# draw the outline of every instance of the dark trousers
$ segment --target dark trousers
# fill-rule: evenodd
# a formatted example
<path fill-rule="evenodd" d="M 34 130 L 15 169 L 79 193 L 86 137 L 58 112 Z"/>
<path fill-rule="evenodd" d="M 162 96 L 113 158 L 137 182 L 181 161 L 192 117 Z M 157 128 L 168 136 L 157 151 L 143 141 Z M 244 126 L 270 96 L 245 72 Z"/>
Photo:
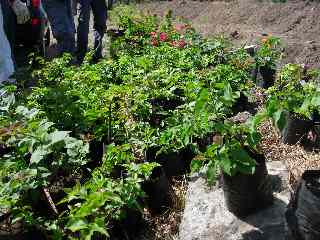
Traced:
<path fill-rule="evenodd" d="M 74 53 L 75 47 L 75 28 L 73 16 L 71 6 L 71 0 L 43 0 L 42 2 L 45 9 L 47 13 L 53 34 L 57 41 L 58 48 L 59 54 L 68 53 Z"/>
<path fill-rule="evenodd" d="M 77 33 L 77 53 L 78 61 L 82 62 L 88 49 L 88 40 L 90 17 L 90 10 L 92 10 L 94 19 L 94 54 L 93 58 L 96 60 L 102 57 L 102 47 L 104 34 L 106 29 L 107 11 L 106 0 L 79 0 L 79 6 L 80 4 L 79 13 L 79 17 Z"/>

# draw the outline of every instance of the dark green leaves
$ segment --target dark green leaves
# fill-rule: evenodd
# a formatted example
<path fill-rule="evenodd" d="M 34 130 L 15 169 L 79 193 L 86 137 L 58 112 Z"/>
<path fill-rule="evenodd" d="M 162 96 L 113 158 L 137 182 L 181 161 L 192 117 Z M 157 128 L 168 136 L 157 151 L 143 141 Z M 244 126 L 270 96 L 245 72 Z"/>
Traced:
<path fill-rule="evenodd" d="M 201 112 L 205 107 L 208 101 L 208 95 L 209 97 L 208 90 L 206 89 L 202 89 L 198 98 L 196 101 L 195 107 L 195 111 L 197 112 Z"/>

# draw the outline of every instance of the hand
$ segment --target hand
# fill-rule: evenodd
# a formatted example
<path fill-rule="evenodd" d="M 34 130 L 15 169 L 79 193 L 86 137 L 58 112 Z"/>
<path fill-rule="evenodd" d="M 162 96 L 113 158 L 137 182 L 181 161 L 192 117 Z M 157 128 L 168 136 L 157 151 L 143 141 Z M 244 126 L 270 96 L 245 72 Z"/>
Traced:
<path fill-rule="evenodd" d="M 27 5 L 19 0 L 15 0 L 12 5 L 12 8 L 17 17 L 17 20 L 18 24 L 23 24 L 27 22 L 30 18 L 30 14 Z"/>

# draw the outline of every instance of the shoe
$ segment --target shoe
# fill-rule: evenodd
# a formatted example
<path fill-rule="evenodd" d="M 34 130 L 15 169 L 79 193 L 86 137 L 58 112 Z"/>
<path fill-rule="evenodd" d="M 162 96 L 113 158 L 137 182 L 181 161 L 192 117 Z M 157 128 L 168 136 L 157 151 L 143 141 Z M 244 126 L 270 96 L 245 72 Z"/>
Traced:
<path fill-rule="evenodd" d="M 12 85 L 17 83 L 15 78 L 10 78 L 4 81 L 0 82 L 1 85 Z"/>
<path fill-rule="evenodd" d="M 93 56 L 91 60 L 90 61 L 91 64 L 96 64 L 97 63 L 103 58 L 102 55 L 98 55 L 100 56 Z"/>

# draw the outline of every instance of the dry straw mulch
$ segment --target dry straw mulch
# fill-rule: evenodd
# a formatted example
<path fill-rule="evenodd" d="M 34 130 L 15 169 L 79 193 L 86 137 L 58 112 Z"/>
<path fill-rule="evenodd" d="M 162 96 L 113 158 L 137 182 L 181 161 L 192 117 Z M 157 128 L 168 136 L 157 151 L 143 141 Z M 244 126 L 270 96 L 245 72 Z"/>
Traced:
<path fill-rule="evenodd" d="M 172 191 L 171 193 L 172 207 L 168 209 L 159 215 L 153 215 L 145 208 L 144 214 L 144 218 L 146 222 L 145 228 L 134 240 L 176 240 L 178 239 L 177 235 L 179 230 L 179 227 L 185 205 L 185 197 L 187 189 L 188 184 L 186 176 L 182 176 L 172 179 Z"/>
<path fill-rule="evenodd" d="M 294 145 L 288 145 L 281 142 L 280 136 L 277 130 L 273 126 L 271 121 L 266 121 L 260 126 L 259 130 L 263 137 L 261 145 L 261 148 L 267 159 L 267 161 L 281 161 L 285 164 L 289 171 L 289 182 L 292 186 L 299 180 L 302 174 L 306 170 L 311 170 L 320 169 L 320 152 L 310 151 L 306 151 L 303 147 L 298 144 Z"/>

